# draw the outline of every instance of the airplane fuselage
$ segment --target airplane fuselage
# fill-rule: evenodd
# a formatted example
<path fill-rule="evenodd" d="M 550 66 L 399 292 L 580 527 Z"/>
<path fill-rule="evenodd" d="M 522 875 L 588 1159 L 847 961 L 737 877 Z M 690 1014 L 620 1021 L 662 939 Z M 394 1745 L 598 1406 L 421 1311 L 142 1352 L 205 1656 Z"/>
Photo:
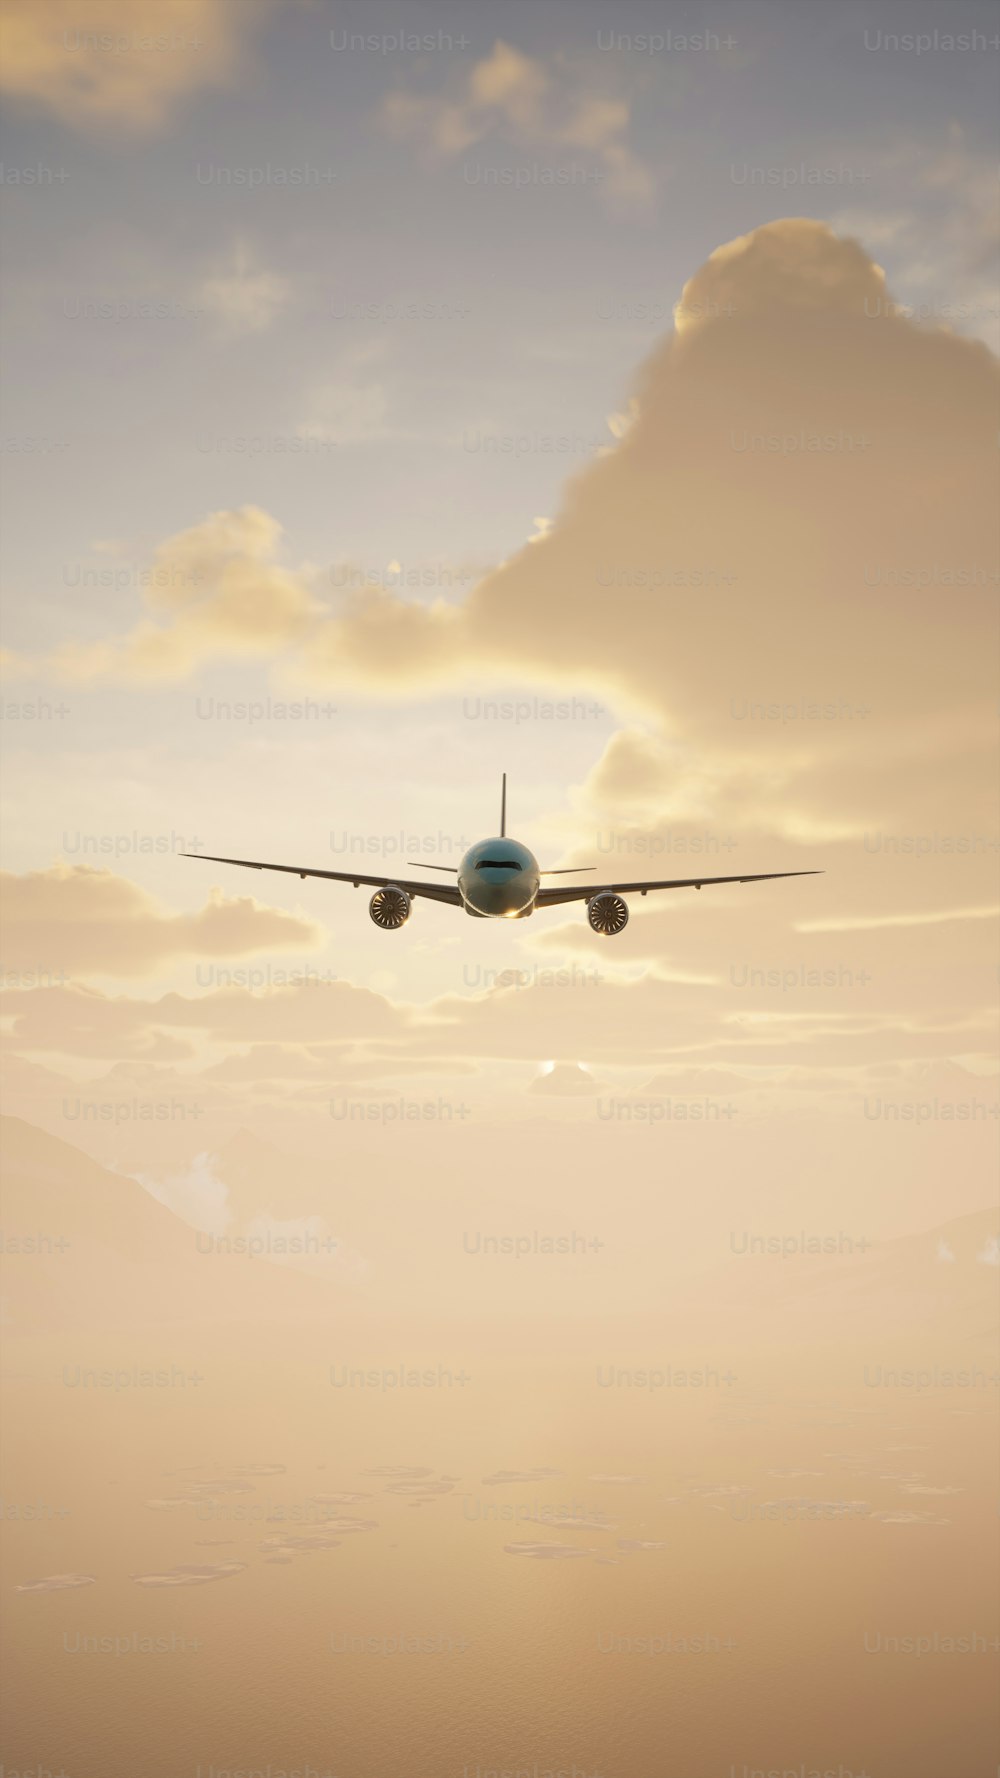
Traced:
<path fill-rule="evenodd" d="M 458 870 L 458 887 L 466 912 L 475 917 L 503 919 L 521 918 L 531 913 L 539 889 L 540 873 L 536 859 L 526 846 L 508 837 L 497 837 L 478 842 L 465 853 Z"/>

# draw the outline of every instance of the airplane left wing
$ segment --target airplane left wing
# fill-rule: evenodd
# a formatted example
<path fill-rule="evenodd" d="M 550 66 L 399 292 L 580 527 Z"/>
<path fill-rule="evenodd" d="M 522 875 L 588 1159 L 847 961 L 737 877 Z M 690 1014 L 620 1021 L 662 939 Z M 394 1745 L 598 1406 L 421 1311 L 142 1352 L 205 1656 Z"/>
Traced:
<path fill-rule="evenodd" d="M 402 889 L 409 895 L 422 897 L 461 906 L 461 897 L 457 886 L 410 880 L 397 876 L 377 876 L 358 871 L 343 872 L 221 857 L 197 853 L 184 856 L 259 870 L 273 870 L 295 875 L 301 878 L 312 877 L 380 888 L 392 886 Z"/>
<path fill-rule="evenodd" d="M 702 876 L 693 878 L 639 882 L 614 882 L 596 886 L 591 884 L 539 889 L 535 905 L 541 907 L 583 899 L 588 900 L 602 893 L 613 893 L 624 895 L 630 893 L 644 895 L 651 891 L 688 887 L 699 889 L 704 885 L 731 883 L 742 883 L 824 873 L 816 871 L 788 872 L 716 877 Z"/>

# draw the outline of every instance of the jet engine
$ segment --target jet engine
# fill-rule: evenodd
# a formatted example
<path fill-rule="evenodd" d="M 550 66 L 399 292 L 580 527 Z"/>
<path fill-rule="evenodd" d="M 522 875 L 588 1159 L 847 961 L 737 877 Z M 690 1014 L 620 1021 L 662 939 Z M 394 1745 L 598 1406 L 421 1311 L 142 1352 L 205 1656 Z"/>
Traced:
<path fill-rule="evenodd" d="M 593 930 L 603 935 L 612 936 L 619 934 L 627 923 L 629 916 L 627 904 L 619 895 L 609 892 L 603 892 L 593 897 L 588 901 L 587 908 L 589 922 Z"/>
<path fill-rule="evenodd" d="M 385 930 L 397 930 L 403 926 L 409 916 L 411 909 L 411 897 L 400 888 L 391 885 L 377 891 L 372 897 L 369 906 L 370 917 L 379 928 Z"/>

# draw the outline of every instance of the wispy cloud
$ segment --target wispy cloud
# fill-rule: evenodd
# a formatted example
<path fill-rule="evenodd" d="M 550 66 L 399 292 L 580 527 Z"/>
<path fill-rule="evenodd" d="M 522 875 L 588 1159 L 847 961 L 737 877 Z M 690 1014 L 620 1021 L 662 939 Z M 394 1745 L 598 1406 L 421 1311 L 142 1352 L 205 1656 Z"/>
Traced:
<path fill-rule="evenodd" d="M 451 160 L 492 137 L 531 151 L 544 151 L 564 157 L 573 152 L 589 154 L 598 163 L 600 199 L 609 207 L 624 214 L 646 215 L 654 205 L 657 185 L 652 171 L 629 145 L 630 103 L 620 93 L 594 91 L 594 70 L 576 72 L 564 58 L 545 61 L 527 55 L 499 38 L 489 54 L 464 74 L 452 75 L 438 91 L 429 94 L 412 84 L 392 91 L 382 102 L 378 118 L 386 132 L 400 141 L 414 141 L 436 159 Z"/>

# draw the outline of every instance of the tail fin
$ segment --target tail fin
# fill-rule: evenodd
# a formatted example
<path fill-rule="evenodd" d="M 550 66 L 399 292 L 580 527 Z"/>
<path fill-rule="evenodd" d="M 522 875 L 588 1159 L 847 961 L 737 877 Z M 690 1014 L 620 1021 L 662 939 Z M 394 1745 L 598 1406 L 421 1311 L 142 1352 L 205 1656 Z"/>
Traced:
<path fill-rule="evenodd" d="M 500 827 L 500 837 L 506 837 L 506 772 L 502 776 L 501 812 Z"/>

